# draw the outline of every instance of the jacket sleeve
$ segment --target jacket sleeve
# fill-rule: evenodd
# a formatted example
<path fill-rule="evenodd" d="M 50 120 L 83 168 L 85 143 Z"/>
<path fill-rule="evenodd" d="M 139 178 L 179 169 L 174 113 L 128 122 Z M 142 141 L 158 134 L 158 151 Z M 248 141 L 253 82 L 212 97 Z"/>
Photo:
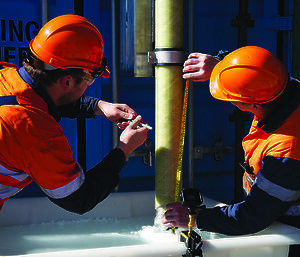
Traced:
<path fill-rule="evenodd" d="M 80 214 L 83 214 L 93 209 L 97 204 L 105 199 L 115 188 L 119 182 L 119 174 L 125 165 L 126 161 L 125 155 L 121 149 L 115 148 L 98 164 L 93 168 L 86 172 L 84 181 L 82 185 L 73 193 L 64 198 L 56 199 L 47 196 L 52 202 L 66 210 Z"/>
<path fill-rule="evenodd" d="M 229 235 L 240 235 L 258 232 L 264 229 L 286 212 L 297 200 L 300 195 L 300 184 L 297 182 L 300 178 L 300 162 L 296 160 L 285 158 L 266 157 L 264 160 L 264 165 L 258 174 L 257 178 L 249 194 L 244 201 L 239 203 L 222 207 L 207 208 L 199 211 L 197 218 L 197 227 L 204 230 Z"/>
<path fill-rule="evenodd" d="M 76 101 L 76 102 L 58 107 L 60 114 L 62 117 L 73 118 L 94 118 L 95 116 L 95 109 L 97 104 L 99 100 L 98 98 L 82 95 L 83 96 Z"/>

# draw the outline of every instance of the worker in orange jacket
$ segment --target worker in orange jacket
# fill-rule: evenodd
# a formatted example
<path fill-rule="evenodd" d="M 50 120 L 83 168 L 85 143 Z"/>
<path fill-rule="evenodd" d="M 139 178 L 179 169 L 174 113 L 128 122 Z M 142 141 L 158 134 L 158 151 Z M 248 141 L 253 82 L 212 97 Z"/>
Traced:
<path fill-rule="evenodd" d="M 192 53 L 184 65 L 184 78 L 196 81 L 205 81 L 210 79 L 209 87 L 211 95 L 217 99 L 230 102 L 243 111 L 248 111 L 254 114 L 253 122 L 248 135 L 244 138 L 242 143 L 245 154 L 245 171 L 243 179 L 243 183 L 246 194 L 244 201 L 234 204 L 198 210 L 194 226 L 204 230 L 221 233 L 228 235 L 242 235 L 260 231 L 267 227 L 273 222 L 278 220 L 290 225 L 300 228 L 300 108 L 300 85 L 299 81 L 290 77 L 284 65 L 271 53 L 263 48 L 255 46 L 247 46 L 238 49 L 225 56 L 222 61 L 212 56 L 199 53 Z M 187 209 L 179 203 L 170 203 L 166 208 L 165 216 L 162 222 L 167 226 L 187 227 L 189 221 Z M 300 256 L 299 245 L 290 246 L 289 257 Z"/>
<path fill-rule="evenodd" d="M 0 210 L 6 200 L 17 193 L 34 180 L 45 193 L 52 202 L 69 211 L 82 214 L 91 210 L 111 193 L 118 184 L 119 180 L 119 174 L 124 166 L 128 155 L 146 140 L 148 129 L 140 125 L 141 119 L 133 109 L 123 104 L 114 104 L 91 97 L 83 96 L 84 91 L 99 77 L 108 77 L 109 73 L 104 55 L 104 46 L 102 37 L 98 29 L 87 19 L 80 16 L 68 14 L 57 17 L 51 20 L 43 26 L 35 38 L 31 40 L 25 61 L 22 68 L 7 67 L 0 71 Z M 123 131 L 118 144 L 103 160 L 87 172 L 83 171 L 79 164 L 73 157 L 72 150 L 64 133 L 58 122 L 62 116 L 71 118 L 80 117 L 92 118 L 96 115 L 102 115 L 111 121 L 116 122 Z"/>

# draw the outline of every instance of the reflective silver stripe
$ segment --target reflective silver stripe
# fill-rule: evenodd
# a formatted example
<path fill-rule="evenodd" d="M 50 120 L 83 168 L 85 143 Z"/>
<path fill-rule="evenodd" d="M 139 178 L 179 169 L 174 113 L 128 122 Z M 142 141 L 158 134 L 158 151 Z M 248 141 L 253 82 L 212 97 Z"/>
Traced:
<path fill-rule="evenodd" d="M 80 167 L 80 171 L 77 177 L 72 181 L 64 186 L 52 190 L 50 189 L 41 188 L 46 194 L 52 198 L 57 199 L 63 198 L 69 195 L 74 192 L 81 186 L 85 179 L 85 175 L 82 169 Z"/>
<path fill-rule="evenodd" d="M 1 165 L 0 166 L 0 174 L 7 177 L 12 178 L 20 182 L 21 182 L 28 178 L 29 177 L 27 173 L 23 172 L 18 172 L 12 171 L 8 169 Z M 22 190 L 22 188 L 18 188 L 11 186 L 0 184 L 0 198 L 3 199 L 8 198 L 14 195 L 20 191 Z"/>
<path fill-rule="evenodd" d="M 248 173 L 246 176 L 246 178 L 247 180 L 251 186 L 253 185 L 254 181 L 249 175 Z M 246 192 L 246 196 L 247 195 L 250 193 L 245 186 L 243 187 L 245 194 Z"/>
<path fill-rule="evenodd" d="M 246 177 L 247 181 L 251 184 L 249 185 L 253 185 L 254 181 L 249 175 L 248 173 Z"/>
<path fill-rule="evenodd" d="M 282 201 L 293 201 L 297 200 L 300 196 L 300 191 L 296 191 L 287 189 L 275 184 L 271 182 L 262 175 L 259 171 L 256 177 L 255 183 L 259 188 L 267 193 L 272 196 Z"/>
<path fill-rule="evenodd" d="M 288 209 L 289 210 L 285 212 L 284 215 L 291 216 L 300 216 L 300 207 L 299 205 L 295 205 L 293 206 Z"/>
<path fill-rule="evenodd" d="M 28 174 L 24 172 L 15 172 L 10 170 L 6 168 L 1 165 L 0 166 L 0 174 L 6 176 L 13 178 L 21 182 L 21 181 L 25 180 L 28 176 Z"/>
<path fill-rule="evenodd" d="M 10 186 L 4 185 L 0 185 L 0 199 L 3 199 L 8 198 L 14 195 L 20 191 L 22 190 L 22 188 L 18 188 Z"/>

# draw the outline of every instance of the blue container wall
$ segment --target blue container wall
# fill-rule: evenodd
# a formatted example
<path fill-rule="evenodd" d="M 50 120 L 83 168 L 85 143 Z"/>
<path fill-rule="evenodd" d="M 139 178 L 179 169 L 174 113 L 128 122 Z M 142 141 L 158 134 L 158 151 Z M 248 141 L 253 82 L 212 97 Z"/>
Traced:
<path fill-rule="evenodd" d="M 206 1 L 194 0 L 194 51 L 213 55 L 220 49 L 232 51 L 237 48 L 238 29 L 231 26 L 231 20 L 237 17 L 239 10 L 239 0 L 218 0 Z M 1 30 L 0 53 L 1 61 L 7 61 L 19 64 L 20 54 L 42 25 L 41 16 L 41 0 L 1 0 L 0 5 Z M 214 139 L 217 134 L 222 137 L 224 146 L 233 147 L 234 143 L 235 124 L 227 119 L 234 109 L 229 103 L 218 101 L 211 97 L 208 90 L 208 82 L 194 84 L 194 146 L 210 147 L 214 146 Z M 208 154 L 199 159 L 195 159 L 194 167 L 195 175 L 194 185 L 200 188 L 203 194 L 225 202 L 233 201 L 234 175 L 234 153 L 224 153 L 222 160 L 216 161 L 213 154 Z M 119 77 L 119 102 L 127 104 L 137 111 L 154 129 L 155 126 L 155 83 L 154 78 Z M 248 45 L 256 45 L 264 47 L 276 54 L 277 48 L 277 31 L 272 29 L 272 25 L 267 26 L 266 19 L 277 15 L 277 4 L 272 0 L 249 0 L 249 12 L 255 23 L 254 27 L 248 29 Z M 97 117 L 86 122 L 87 134 L 87 170 L 97 164 L 112 148 L 112 124 L 102 117 Z M 155 159 L 151 168 L 143 164 L 140 157 L 131 157 L 121 174 L 120 191 L 154 190 Z M 112 51 L 111 44 L 111 1 L 89 0 L 84 0 L 84 15 L 98 27 L 103 36 L 105 44 L 105 55 L 108 59 L 108 66 L 111 70 Z M 98 97 L 107 101 L 112 101 L 112 78 L 99 79 L 87 90 L 86 94 Z M 48 0 L 49 8 L 49 19 L 62 14 L 74 13 L 74 0 L 68 0 L 60 1 Z M 63 119 L 60 123 L 64 130 L 76 157 L 77 153 L 77 141 L 76 120 Z M 188 1 L 184 1 L 184 42 L 185 50 L 188 51 L 189 38 L 188 31 Z M 38 188 L 33 185 L 22 191 L 18 196 L 36 196 L 41 194 Z M 186 186 L 188 169 L 185 150 L 184 161 L 184 186 Z M 149 130 L 148 136 L 155 145 L 155 132 Z M 17 37 L 15 31 L 9 29 L 13 27 L 21 34 Z M 246 123 L 246 132 L 250 124 Z"/>

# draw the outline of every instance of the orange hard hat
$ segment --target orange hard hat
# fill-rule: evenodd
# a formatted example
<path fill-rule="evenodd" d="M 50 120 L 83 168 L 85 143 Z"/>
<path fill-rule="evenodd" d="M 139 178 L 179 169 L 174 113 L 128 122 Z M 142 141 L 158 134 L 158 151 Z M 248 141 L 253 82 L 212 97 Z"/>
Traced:
<path fill-rule="evenodd" d="M 285 89 L 288 79 L 288 73 L 286 68 L 283 64 L 277 57 L 267 50 L 263 48 L 255 46 L 245 46 L 234 51 L 229 54 L 215 66 L 212 72 L 210 80 L 210 91 L 212 96 L 217 99 L 227 101 L 237 101 L 247 103 L 266 103 L 276 98 Z"/>
<path fill-rule="evenodd" d="M 106 59 L 104 56 L 104 45 L 102 37 L 98 29 L 87 19 L 81 16 L 70 14 L 66 14 L 57 17 L 51 20 L 44 25 L 36 36 L 36 37 L 31 40 L 29 47 L 34 56 L 47 64 L 46 67 L 63 69 L 72 68 L 88 69 L 93 77 L 109 77 L 109 71 L 106 65 Z"/>

